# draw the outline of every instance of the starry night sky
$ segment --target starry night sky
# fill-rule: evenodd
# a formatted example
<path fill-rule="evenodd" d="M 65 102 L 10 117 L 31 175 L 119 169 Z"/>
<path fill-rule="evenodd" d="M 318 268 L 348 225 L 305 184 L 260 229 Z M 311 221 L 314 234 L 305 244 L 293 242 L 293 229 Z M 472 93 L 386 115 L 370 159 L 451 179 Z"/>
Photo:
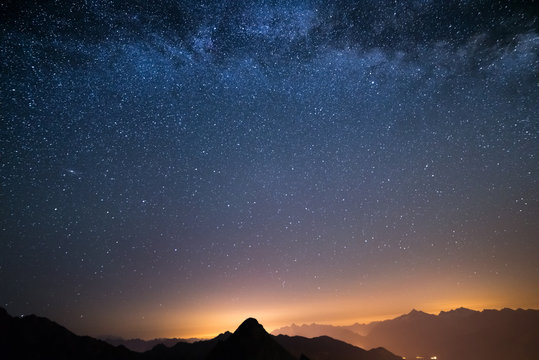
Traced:
<path fill-rule="evenodd" d="M 11 0 L 0 3 L 0 305 L 14 315 L 33 313 L 50 317 L 78 333 L 96 335 L 113 334 L 127 337 L 202 336 L 233 329 L 247 316 L 255 316 L 269 329 L 295 322 L 349 323 L 400 314 L 413 307 L 432 312 L 459 306 L 476 308 L 539 307 L 539 212 L 538 69 L 539 43 L 536 1 L 449 0 L 281 1 L 52 1 Z"/>

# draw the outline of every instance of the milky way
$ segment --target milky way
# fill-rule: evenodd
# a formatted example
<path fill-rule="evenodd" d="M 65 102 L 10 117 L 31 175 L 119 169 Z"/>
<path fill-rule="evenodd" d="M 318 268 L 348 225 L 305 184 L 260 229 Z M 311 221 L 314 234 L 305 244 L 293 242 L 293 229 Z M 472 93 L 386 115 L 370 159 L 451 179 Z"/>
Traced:
<path fill-rule="evenodd" d="M 93 1 L 9 1 L 0 5 L 0 239 L 0 304 L 13 314 L 36 313 L 49 316 L 82 333 L 136 336 L 186 336 L 215 333 L 253 313 L 278 326 L 297 321 L 345 321 L 396 313 L 415 307 L 432 310 L 460 304 L 478 308 L 511 306 L 538 307 L 539 257 L 538 65 L 539 43 L 536 2 L 470 1 L 215 1 Z"/>

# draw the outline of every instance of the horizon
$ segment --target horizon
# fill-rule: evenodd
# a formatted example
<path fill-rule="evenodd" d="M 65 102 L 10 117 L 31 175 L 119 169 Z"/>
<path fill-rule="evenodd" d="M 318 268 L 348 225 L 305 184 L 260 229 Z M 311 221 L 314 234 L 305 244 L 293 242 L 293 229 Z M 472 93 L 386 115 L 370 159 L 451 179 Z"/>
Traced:
<path fill-rule="evenodd" d="M 279 329 L 282 328 L 295 325 L 299 327 L 306 325 L 350 326 L 356 324 L 362 325 L 380 321 L 391 320 L 410 313 L 414 310 L 432 315 L 438 315 L 442 312 L 447 312 L 457 310 L 463 308 L 480 312 L 492 310 L 495 311 L 500 311 L 506 309 L 515 310 L 539 310 L 539 307 L 533 308 L 523 308 L 519 307 L 515 308 L 508 307 L 498 308 L 486 308 L 480 309 L 463 306 L 456 308 L 449 308 L 435 312 L 424 311 L 421 309 L 410 309 L 410 311 L 404 313 L 396 314 L 373 318 L 372 320 L 365 321 L 359 320 L 351 322 L 349 321 L 333 322 L 315 322 L 317 321 L 298 323 L 291 323 L 285 324 L 271 328 L 262 320 L 254 316 L 249 316 L 241 320 L 234 325 L 215 333 L 208 334 L 197 336 L 175 336 L 139 338 L 141 337 L 126 338 L 121 336 L 117 336 L 125 340 L 135 339 L 139 339 L 147 341 L 163 338 L 195 339 L 200 340 L 207 340 L 212 339 L 223 333 L 228 332 L 233 333 L 247 318 L 255 318 L 264 328 L 270 334 Z M 101 338 L 107 337 L 107 335 L 95 336 Z M 116 335 L 109 335 L 114 337 Z"/>
<path fill-rule="evenodd" d="M 258 317 L 249 316 L 240 321 L 234 326 L 228 328 L 216 333 L 208 334 L 201 336 L 179 336 L 159 337 L 139 338 L 141 337 L 131 338 L 126 338 L 119 336 L 118 337 L 124 340 L 139 339 L 147 341 L 152 340 L 170 338 L 187 339 L 208 340 L 212 339 L 223 333 L 228 332 L 233 333 L 247 318 L 254 318 L 262 325 L 267 332 L 271 334 L 275 331 L 281 328 L 290 327 L 295 325 L 299 327 L 313 325 L 345 326 L 350 326 L 356 324 L 364 325 L 376 322 L 396 319 L 401 316 L 406 315 L 415 310 L 421 312 L 431 315 L 438 315 L 442 312 L 449 312 L 464 308 L 469 310 L 481 312 L 486 311 L 499 311 L 507 309 L 516 311 L 519 310 L 539 310 L 539 307 L 535 308 L 523 308 L 519 307 L 515 308 L 506 307 L 500 308 L 493 308 L 473 309 L 469 307 L 462 306 L 457 308 L 450 308 L 436 312 L 430 312 L 419 309 L 412 309 L 405 313 L 389 315 L 384 317 L 378 317 L 368 321 L 362 321 L 346 322 L 344 321 L 335 323 L 327 322 L 317 322 L 291 323 L 271 328 L 266 326 L 265 322 L 257 318 Z M 100 338 L 104 338 L 108 336 L 103 335 L 96 337 Z"/>
<path fill-rule="evenodd" d="M 334 358 L 353 360 L 359 358 L 374 360 L 389 359 L 400 360 L 409 358 L 422 359 L 506 359 L 514 355 L 518 358 L 534 358 L 539 346 L 534 339 L 539 329 L 539 310 L 510 309 L 473 311 L 462 307 L 448 311 L 441 311 L 438 315 L 428 314 L 414 309 L 396 318 L 367 324 L 341 327 L 313 324 L 287 328 L 270 334 L 256 318 L 250 317 L 242 321 L 233 331 L 226 331 L 213 338 L 203 339 L 160 338 L 147 340 L 112 337 L 95 338 L 74 334 L 50 319 L 35 316 L 11 317 L 1 308 L 0 324 L 7 336 L 1 351 L 7 354 L 17 354 L 24 358 L 35 353 L 53 358 L 62 357 L 127 359 L 163 359 L 168 358 L 195 359 L 231 358 L 248 360 L 262 356 L 268 360 Z M 514 332 L 515 327 L 519 329 L 518 336 Z M 491 344 L 489 340 L 499 340 Z"/>
<path fill-rule="evenodd" d="M 78 333 L 75 335 L 86 336 L 91 336 L 100 339 L 142 340 L 147 341 L 163 339 L 167 339 L 194 340 L 199 341 L 210 340 L 218 336 L 227 332 L 233 333 L 242 323 L 248 319 L 255 319 L 270 334 L 282 328 L 293 327 L 301 327 L 315 325 L 340 327 L 338 326 L 367 325 L 372 323 L 396 319 L 400 317 L 414 312 L 414 311 L 430 315 L 438 316 L 442 313 L 457 311 L 461 309 L 469 310 L 477 312 L 510 310 L 515 311 L 523 310 L 524 311 L 532 310 L 539 311 L 539 308 L 512 308 L 508 307 L 500 308 L 491 308 L 475 309 L 468 307 L 463 306 L 440 310 L 436 312 L 429 312 L 414 308 L 407 312 L 379 318 L 375 318 L 368 321 L 357 320 L 353 322 L 343 322 L 339 323 L 323 322 L 305 322 L 297 324 L 292 323 L 272 328 L 267 327 L 264 322 L 253 316 L 249 316 L 238 322 L 233 326 L 219 332 L 215 333 L 198 336 L 161 336 L 141 338 L 142 337 L 125 337 L 118 334 L 90 334 Z M 21 315 L 9 314 L 12 316 L 18 316 L 23 317 L 31 315 L 41 317 L 45 317 L 40 314 L 19 314 Z M 49 318 L 49 320 L 56 322 L 55 320 Z M 57 323 L 62 326 L 64 324 Z"/>
<path fill-rule="evenodd" d="M 371 320 L 351 320 L 352 322 L 348 321 L 328 322 L 307 321 L 302 323 L 290 323 L 272 327 L 267 326 L 265 322 L 254 316 L 249 316 L 239 321 L 236 325 L 230 326 L 226 329 L 215 333 L 198 336 L 176 336 L 164 337 L 167 338 L 193 339 L 206 340 L 212 339 L 225 332 L 232 332 L 244 321 L 249 318 L 255 318 L 264 328 L 270 334 L 281 328 L 288 327 L 295 325 L 299 327 L 303 326 L 316 325 L 345 326 L 350 326 L 356 324 L 364 325 L 370 323 L 388 320 L 392 320 L 401 316 L 408 314 L 414 310 L 431 315 L 438 315 L 442 312 L 448 312 L 464 308 L 470 310 L 481 312 L 490 310 L 495 311 L 500 311 L 506 309 L 515 310 L 539 310 L 539 307 L 531 308 L 525 308 L 519 307 L 513 308 L 509 307 L 493 308 L 484 308 L 482 309 L 463 306 L 459 307 L 442 309 L 436 312 L 419 309 L 414 308 L 407 312 L 372 318 Z M 157 339 L 159 337 L 150 337 L 148 338 L 138 338 L 145 341 Z M 124 338 L 124 340 L 135 339 L 137 338 Z"/>
<path fill-rule="evenodd" d="M 207 337 L 233 327 L 237 320 L 254 316 L 269 328 L 307 322 L 340 324 L 401 315 L 414 308 L 433 313 L 454 307 L 483 308 L 539 308 L 539 86 L 539 32 L 537 10 L 529 1 L 260 0 L 256 1 L 132 0 L 9 1 L 0 5 L 0 285 L 0 306 L 15 314 L 36 313 L 54 320 L 78 334 L 117 334 L 123 337 Z"/>

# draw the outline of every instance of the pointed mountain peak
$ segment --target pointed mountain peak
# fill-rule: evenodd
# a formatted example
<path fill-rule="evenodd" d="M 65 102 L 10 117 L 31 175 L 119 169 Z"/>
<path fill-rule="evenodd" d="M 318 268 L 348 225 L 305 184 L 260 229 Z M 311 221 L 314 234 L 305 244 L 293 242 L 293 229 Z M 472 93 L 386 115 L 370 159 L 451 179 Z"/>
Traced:
<path fill-rule="evenodd" d="M 434 315 L 429 314 L 419 310 L 413 309 L 408 313 L 400 316 L 399 315 L 398 319 L 406 319 L 406 320 L 422 318 L 433 317 Z"/>
<path fill-rule="evenodd" d="M 420 310 L 412 309 L 409 314 L 410 315 L 414 316 L 418 316 L 431 315 Z"/>
<path fill-rule="evenodd" d="M 240 326 L 240 327 L 247 326 L 251 327 L 255 327 L 259 325 L 260 325 L 256 319 L 254 318 L 247 318 Z"/>
<path fill-rule="evenodd" d="M 268 334 L 262 325 L 254 318 L 248 318 L 243 322 L 229 338 L 218 343 L 208 356 L 207 360 L 250 360 L 254 359 L 265 360 L 292 360 L 295 358 L 283 348 L 274 340 L 272 336 Z"/>
<path fill-rule="evenodd" d="M 266 332 L 262 325 L 258 323 L 257 319 L 252 318 L 248 318 L 240 325 L 234 333 L 245 334 L 247 334 L 266 333 Z"/>
<path fill-rule="evenodd" d="M 468 316 L 472 314 L 476 313 L 476 311 L 468 309 L 464 307 L 461 307 L 459 308 L 447 311 L 440 311 L 439 316 Z"/>

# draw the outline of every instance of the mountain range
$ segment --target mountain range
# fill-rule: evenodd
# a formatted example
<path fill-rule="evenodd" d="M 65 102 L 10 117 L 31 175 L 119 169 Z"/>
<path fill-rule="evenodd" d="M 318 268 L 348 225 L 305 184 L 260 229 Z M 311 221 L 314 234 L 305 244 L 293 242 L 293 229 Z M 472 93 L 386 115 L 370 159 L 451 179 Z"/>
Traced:
<path fill-rule="evenodd" d="M 368 351 L 329 337 L 320 337 L 312 339 L 296 336 L 291 337 L 283 335 L 271 336 L 256 319 L 250 318 L 244 321 L 234 333 L 226 332 L 213 339 L 191 343 L 179 342 L 170 348 L 162 343 L 143 353 L 130 350 L 122 345 L 116 346 L 88 336 L 78 336 L 60 325 L 48 319 L 32 315 L 17 317 L 10 316 L 5 309 L 0 309 L 0 358 L 5 360 L 20 359 L 42 360 L 47 359 L 73 359 L 166 360 L 170 359 L 179 360 L 324 360 L 334 359 L 349 360 L 397 360 L 402 358 L 380 348 Z"/>
<path fill-rule="evenodd" d="M 460 308 L 435 315 L 415 310 L 393 319 L 365 324 L 356 324 L 349 326 L 338 326 L 314 324 L 306 325 L 293 325 L 274 330 L 272 334 L 279 335 L 315 337 L 325 335 L 364 348 L 383 346 L 390 351 L 401 355 L 409 359 L 419 356 L 427 358 L 436 356 L 437 359 L 450 360 L 486 359 L 491 360 L 514 359 L 539 359 L 539 310 L 508 309 L 476 311 L 464 308 Z"/>
<path fill-rule="evenodd" d="M 135 340 L 109 339 L 113 344 L 87 336 L 78 336 L 51 320 L 33 315 L 13 317 L 0 307 L 0 358 L 5 360 L 16 359 L 78 359 L 161 360 L 293 360 L 393 360 L 419 357 L 442 360 L 469 360 L 473 359 L 494 360 L 510 359 L 529 360 L 539 358 L 539 310 L 508 309 L 475 311 L 461 308 L 436 315 L 414 310 L 407 314 L 389 320 L 346 326 L 338 326 L 314 324 L 298 326 L 294 325 L 275 330 L 271 336 L 253 317 L 246 320 L 233 332 L 225 332 L 212 339 L 189 342 L 176 339 Z M 122 342 L 141 347 L 147 351 L 139 352 L 128 349 Z M 153 347 L 148 350 L 148 346 L 153 343 Z"/>
<path fill-rule="evenodd" d="M 205 340 L 198 338 L 157 338 L 149 340 L 146 340 L 138 338 L 129 339 L 125 339 L 121 337 L 113 336 L 103 336 L 98 338 L 112 345 L 117 346 L 122 345 L 131 350 L 138 352 L 144 352 L 150 350 L 156 346 L 162 344 L 168 347 L 171 347 L 180 342 L 183 343 L 193 343 L 198 341 Z"/>

